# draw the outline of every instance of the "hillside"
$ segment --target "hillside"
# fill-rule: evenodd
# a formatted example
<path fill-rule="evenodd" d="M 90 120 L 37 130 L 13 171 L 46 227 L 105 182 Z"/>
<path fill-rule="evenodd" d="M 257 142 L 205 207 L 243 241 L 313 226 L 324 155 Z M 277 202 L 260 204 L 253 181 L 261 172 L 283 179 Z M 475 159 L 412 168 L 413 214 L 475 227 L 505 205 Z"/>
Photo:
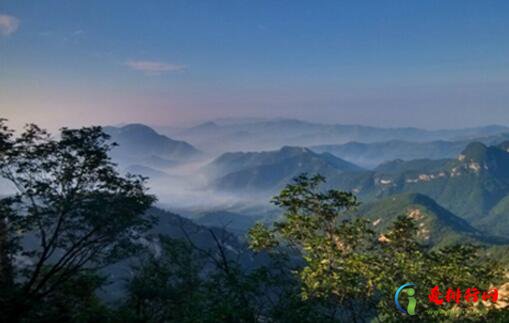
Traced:
<path fill-rule="evenodd" d="M 194 220 L 197 224 L 202 225 L 208 227 L 212 227 L 221 228 L 233 233 L 240 237 L 245 236 L 248 230 L 257 222 L 261 220 L 259 217 L 252 216 L 225 211 L 212 211 L 208 212 L 204 212 L 198 215 Z"/>
<path fill-rule="evenodd" d="M 254 256 L 238 238 L 230 232 L 218 227 L 209 228 L 182 217 L 176 214 L 154 207 L 147 211 L 146 215 L 155 218 L 157 222 L 151 230 L 150 233 L 153 239 L 150 243 L 147 239 L 144 244 L 149 247 L 150 252 L 157 254 L 159 251 L 159 246 L 158 235 L 164 235 L 174 239 L 178 239 L 189 242 L 202 250 L 217 251 L 217 247 L 216 242 L 212 234 L 214 234 L 219 241 L 224 244 L 227 257 L 238 260 L 241 265 L 247 268 L 254 266 L 259 257 Z M 126 260 L 105 268 L 104 273 L 109 277 L 110 283 L 107 291 L 100 293 L 102 298 L 110 300 L 117 300 L 125 295 L 125 280 L 132 275 L 132 266 L 133 264 L 131 260 Z"/>
<path fill-rule="evenodd" d="M 506 241 L 500 238 L 491 237 L 484 235 L 479 231 L 470 226 L 468 222 L 458 217 L 439 205 L 432 199 L 426 195 L 411 193 L 405 193 L 392 196 L 378 201 L 365 204 L 360 207 L 356 214 L 370 219 L 375 230 L 379 232 L 385 231 L 396 218 L 401 215 L 405 215 L 415 220 L 418 228 L 418 237 L 422 243 L 428 244 L 437 247 L 458 243 L 494 244 L 509 243 L 509 240 Z"/>
<path fill-rule="evenodd" d="M 489 212 L 489 214 L 478 221 L 477 224 L 481 229 L 492 233 L 498 235 L 507 235 L 509 232 L 509 193 L 495 205 Z"/>
<path fill-rule="evenodd" d="M 500 146 L 489 146 L 479 143 L 473 143 L 468 145 L 460 155 L 455 159 L 435 161 L 423 160 L 405 162 L 397 161 L 382 165 L 373 171 L 359 174 L 340 174 L 329 180 L 329 185 L 341 189 L 355 192 L 363 199 L 367 201 L 406 192 L 411 193 L 421 193 L 429 196 L 458 216 L 468 221 L 473 225 L 481 227 L 490 233 L 509 234 L 508 230 L 494 227 L 498 221 L 507 222 L 509 214 L 506 210 L 507 203 L 501 202 L 509 195 L 509 153 L 501 148 L 505 143 Z M 493 226 L 486 225 L 487 221 Z"/>
<path fill-rule="evenodd" d="M 273 192 L 279 189 L 287 183 L 294 177 L 302 173 L 319 173 L 325 176 L 329 176 L 343 172 L 355 172 L 363 170 L 357 166 L 326 153 L 320 154 L 315 153 L 306 148 L 294 147 L 284 147 L 279 150 L 266 152 L 236 153 L 228 153 L 221 156 L 204 168 L 212 176 L 212 186 L 218 189 L 226 191 L 249 191 L 266 190 L 269 192 Z"/>
<path fill-rule="evenodd" d="M 199 151 L 187 142 L 174 140 L 158 133 L 150 127 L 140 124 L 130 124 L 122 127 L 105 127 L 104 131 L 111 136 L 111 141 L 119 145 L 112 150 L 111 156 L 117 161 L 128 164 L 137 163 L 145 163 L 154 166 L 154 164 L 162 166 L 170 166 L 177 161 L 192 159 L 200 155 Z"/>
<path fill-rule="evenodd" d="M 212 178 L 211 187 L 224 191 L 248 194 L 255 192 L 263 192 L 267 195 L 272 195 L 297 175 L 304 172 L 311 174 L 319 173 L 327 178 L 326 187 L 354 192 L 363 202 L 371 202 L 402 193 L 415 193 L 427 195 L 455 215 L 465 220 L 475 228 L 493 235 L 509 235 L 509 151 L 509 141 L 495 146 L 488 146 L 479 142 L 475 142 L 467 145 L 456 158 L 435 160 L 421 159 L 408 161 L 398 160 L 384 163 L 373 170 L 362 170 L 352 164 L 326 153 L 318 154 L 308 149 L 287 147 L 277 151 L 258 153 L 231 153 L 223 155 L 207 166 L 207 170 L 218 176 Z"/>

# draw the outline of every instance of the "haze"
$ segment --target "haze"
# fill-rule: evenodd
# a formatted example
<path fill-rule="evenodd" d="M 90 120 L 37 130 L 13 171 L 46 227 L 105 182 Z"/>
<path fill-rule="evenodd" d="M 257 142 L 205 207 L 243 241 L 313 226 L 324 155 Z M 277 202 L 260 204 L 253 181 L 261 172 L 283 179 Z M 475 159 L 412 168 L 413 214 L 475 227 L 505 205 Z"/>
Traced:
<path fill-rule="evenodd" d="M 509 97 L 509 3 L 504 1 L 323 1 L 319 4 L 311 1 L 227 1 L 209 2 L 187 1 L 1 1 L 0 3 L 0 116 L 10 119 L 11 126 L 18 127 L 26 122 L 35 122 L 52 129 L 62 126 L 140 122 L 153 125 L 187 126 L 214 119 L 232 117 L 284 117 L 319 122 L 385 126 L 414 126 L 428 128 L 453 128 L 494 124 L 509 125 L 507 104 Z"/>

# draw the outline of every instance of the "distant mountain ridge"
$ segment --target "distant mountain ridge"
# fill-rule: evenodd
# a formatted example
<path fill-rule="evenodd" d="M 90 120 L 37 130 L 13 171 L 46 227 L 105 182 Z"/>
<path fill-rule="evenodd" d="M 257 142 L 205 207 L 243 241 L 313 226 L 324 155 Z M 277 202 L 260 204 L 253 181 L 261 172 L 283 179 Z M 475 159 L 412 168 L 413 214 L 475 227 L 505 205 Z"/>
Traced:
<path fill-rule="evenodd" d="M 188 141 L 205 150 L 209 151 L 272 150 L 285 145 L 300 146 L 309 146 L 329 144 L 342 144 L 353 141 L 367 143 L 395 140 L 402 140 L 416 142 L 443 140 L 455 141 L 496 135 L 504 132 L 509 133 L 509 127 L 495 125 L 479 127 L 449 130 L 428 130 L 411 127 L 397 128 L 383 128 L 359 125 L 327 124 L 321 124 L 292 119 L 270 119 L 268 120 L 232 121 L 223 123 L 210 121 L 172 134 L 181 139 Z"/>
<path fill-rule="evenodd" d="M 460 154 L 469 142 L 476 141 L 489 145 L 494 145 L 509 140 L 509 132 L 496 135 L 468 140 L 450 141 L 442 140 L 426 142 L 414 142 L 403 140 L 393 140 L 382 142 L 367 143 L 353 142 L 337 145 L 323 145 L 308 147 L 317 152 L 328 152 L 338 157 L 364 167 L 369 168 L 373 168 L 383 162 L 399 159 L 405 160 L 424 159 L 436 159 L 453 158 Z"/>
<path fill-rule="evenodd" d="M 225 191 L 241 189 L 242 190 L 258 190 L 262 189 L 272 191 L 276 190 L 292 180 L 292 178 L 304 172 L 311 173 L 320 173 L 325 176 L 335 174 L 342 172 L 350 172 L 361 171 L 361 168 L 338 158 L 328 153 L 318 154 L 306 148 L 286 146 L 277 151 L 224 153 L 204 168 L 206 172 L 213 174 L 213 187 Z"/>
<path fill-rule="evenodd" d="M 424 131 L 428 137 L 447 136 L 456 138 L 479 138 L 480 142 L 471 142 L 472 139 L 462 139 L 455 141 L 410 142 L 415 134 L 423 134 L 422 129 L 404 128 L 387 129 L 359 126 L 322 125 L 318 133 L 316 124 L 284 119 L 280 120 L 250 120 L 243 123 L 241 127 L 233 122 L 221 123 L 208 123 L 187 131 L 195 134 L 202 130 L 204 136 L 210 132 L 221 133 L 220 139 L 231 135 L 239 140 L 240 145 L 246 140 L 268 141 L 272 145 L 290 138 L 314 138 L 317 134 L 321 141 L 326 134 L 331 141 L 342 133 L 369 139 L 371 135 L 384 133 L 388 136 L 408 136 L 406 141 L 397 140 L 373 143 L 352 143 L 341 146 L 345 149 L 359 150 L 361 155 L 374 160 L 385 152 L 389 156 L 403 150 L 409 160 L 397 159 L 385 162 L 368 171 L 328 152 L 318 152 L 308 148 L 287 145 L 275 150 L 256 152 L 236 152 L 223 154 L 201 169 L 210 176 L 207 188 L 227 193 L 273 195 L 300 173 L 321 174 L 327 178 L 327 187 L 354 192 L 364 202 L 372 202 L 401 194 L 418 194 L 425 195 L 456 216 L 466 221 L 476 229 L 495 235 L 509 235 L 509 142 L 505 127 L 495 126 L 455 130 Z M 159 134 L 149 127 L 137 124 L 120 127 L 106 127 L 107 131 L 120 146 L 114 149 L 114 157 L 126 160 L 126 168 L 166 180 L 164 169 L 182 161 L 188 161 L 201 154 L 198 150 L 185 142 L 174 140 Z M 419 155 L 439 157 L 446 153 L 446 159 L 412 158 Z M 208 221 L 217 220 L 210 215 Z"/>
<path fill-rule="evenodd" d="M 126 164 L 135 163 L 147 163 L 152 165 L 156 164 L 169 166 L 173 164 L 177 161 L 188 160 L 199 156 L 201 152 L 187 142 L 175 140 L 160 134 L 148 126 L 141 124 L 130 124 L 120 127 L 104 127 L 104 131 L 111 136 L 111 141 L 119 144 L 111 152 L 112 158 L 125 162 Z"/>

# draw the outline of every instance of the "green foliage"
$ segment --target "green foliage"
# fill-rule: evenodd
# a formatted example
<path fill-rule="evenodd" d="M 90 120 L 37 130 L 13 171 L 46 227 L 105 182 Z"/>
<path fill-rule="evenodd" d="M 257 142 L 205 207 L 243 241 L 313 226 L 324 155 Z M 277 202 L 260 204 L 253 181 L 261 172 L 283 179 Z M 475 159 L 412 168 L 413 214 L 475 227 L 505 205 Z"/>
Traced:
<path fill-rule="evenodd" d="M 457 243 L 473 243 L 481 245 L 488 245 L 509 244 L 509 240 L 491 236 L 481 232 L 470 226 L 468 222 L 458 217 L 439 205 L 432 199 L 425 195 L 412 193 L 405 193 L 396 195 L 374 202 L 363 204 L 357 211 L 353 212 L 352 216 L 359 216 L 370 220 L 373 224 L 374 229 L 379 233 L 384 233 L 397 218 L 398 215 L 403 215 L 412 216 L 419 228 L 417 236 L 419 242 L 436 248 Z"/>
<path fill-rule="evenodd" d="M 465 289 L 471 287 L 488 288 L 490 284 L 500 282 L 502 275 L 501 267 L 495 262 L 481 258 L 477 247 L 469 245 L 459 245 L 432 250 L 418 241 L 416 222 L 407 216 L 399 216 L 383 235 L 376 236 L 365 219 L 359 218 L 352 221 L 344 220 L 344 213 L 359 205 L 353 195 L 333 190 L 321 193 L 319 185 L 325 180 L 321 176 L 309 177 L 303 175 L 286 187 L 273 201 L 285 210 L 284 219 L 270 228 L 255 227 L 250 233 L 254 249 L 273 248 L 279 245 L 289 247 L 301 254 L 304 264 L 295 271 L 302 285 L 300 294 L 303 300 L 319 300 L 322 304 L 322 311 L 333 311 L 335 320 L 363 321 L 370 319 L 382 321 L 399 321 L 402 315 L 394 309 L 394 291 L 405 282 L 414 282 L 418 285 L 416 297 L 422 301 L 418 305 L 416 320 L 444 320 L 443 316 L 427 311 L 434 308 L 427 300 L 428 288 L 438 285 L 444 291 L 449 287 Z M 459 312 L 457 319 L 466 319 L 473 316 L 467 312 Z M 448 303 L 444 308 L 452 307 Z"/>
<path fill-rule="evenodd" d="M 107 155 L 111 147 L 107 142 L 108 138 L 99 127 L 72 129 L 63 128 L 58 139 L 53 139 L 50 134 L 35 125 L 28 125 L 19 137 L 14 137 L 13 132 L 5 126 L 4 120 L 0 120 L 0 177 L 10 181 L 16 189 L 16 193 L 1 200 L 2 222 L 5 227 L 2 244 L 8 246 L 4 253 L 10 265 L 14 256 L 28 260 L 17 267 L 11 280 L 10 294 L 17 295 L 17 302 L 11 313 L 1 313 L 16 320 L 22 315 L 31 315 L 30 311 L 60 293 L 70 282 L 92 270 L 109 264 L 125 257 L 135 250 L 135 240 L 152 225 L 152 221 L 142 216 L 156 198 L 147 194 L 143 178 L 133 176 L 121 177 Z M 2 312 L 10 307 L 7 303 L 13 300 L 8 297 L 0 299 Z M 73 300 L 72 295 L 67 300 Z"/>
<path fill-rule="evenodd" d="M 250 248 L 255 251 L 259 252 L 265 249 L 270 249 L 276 247 L 278 243 L 274 235 L 271 231 L 267 229 L 267 227 L 260 223 L 256 223 L 249 231 L 250 243 Z"/>
<path fill-rule="evenodd" d="M 200 310 L 199 305 L 205 301 L 200 292 L 203 283 L 199 275 L 201 263 L 198 259 L 195 251 L 182 241 L 165 238 L 161 241 L 162 253 L 160 257 L 151 256 L 143 261 L 143 266 L 137 269 L 135 276 L 130 280 L 128 285 L 129 295 L 125 305 L 120 311 L 121 316 L 128 321 L 177 321 L 186 322 L 198 321 Z"/>

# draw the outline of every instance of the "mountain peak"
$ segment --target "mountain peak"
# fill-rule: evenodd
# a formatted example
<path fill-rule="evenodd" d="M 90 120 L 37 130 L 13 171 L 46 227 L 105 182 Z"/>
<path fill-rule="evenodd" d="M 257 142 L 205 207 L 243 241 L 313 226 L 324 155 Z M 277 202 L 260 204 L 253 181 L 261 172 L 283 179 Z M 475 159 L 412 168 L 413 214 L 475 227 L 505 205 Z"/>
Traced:
<path fill-rule="evenodd" d="M 487 146 L 482 143 L 478 142 L 473 142 L 469 144 L 468 144 L 461 154 L 458 158 L 461 161 L 466 160 L 471 161 L 475 161 L 479 162 L 484 161 L 488 157 L 488 153 L 489 149 Z"/>
<path fill-rule="evenodd" d="M 118 128 L 121 132 L 138 132 L 142 133 L 143 132 L 149 134 L 153 134 L 158 135 L 156 131 L 150 127 L 146 125 L 139 123 L 135 123 L 131 124 L 128 124 Z"/>
<path fill-rule="evenodd" d="M 123 126 L 119 128 L 113 127 L 105 127 L 104 131 L 111 136 L 111 141 L 119 144 L 111 154 L 118 159 L 132 161 L 133 158 L 138 163 L 140 158 L 144 159 L 148 156 L 156 156 L 165 159 L 185 159 L 197 156 L 199 152 L 198 150 L 186 142 L 174 140 L 158 133 L 150 127 L 143 124 L 136 123 Z"/>
<path fill-rule="evenodd" d="M 459 161 L 475 162 L 479 163 L 483 163 L 500 164 L 506 164 L 509 160 L 509 141 L 506 141 L 496 146 L 487 146 L 481 143 L 476 142 L 469 144 L 458 158 Z"/>
<path fill-rule="evenodd" d="M 222 155 L 205 167 L 206 171 L 212 179 L 211 185 L 221 190 L 234 191 L 273 193 L 288 183 L 295 177 L 303 173 L 314 174 L 320 174 L 326 177 L 331 177 L 347 171 L 360 171 L 359 167 L 327 153 L 318 154 L 305 147 L 284 146 L 280 149 L 272 151 L 227 153 Z"/>

